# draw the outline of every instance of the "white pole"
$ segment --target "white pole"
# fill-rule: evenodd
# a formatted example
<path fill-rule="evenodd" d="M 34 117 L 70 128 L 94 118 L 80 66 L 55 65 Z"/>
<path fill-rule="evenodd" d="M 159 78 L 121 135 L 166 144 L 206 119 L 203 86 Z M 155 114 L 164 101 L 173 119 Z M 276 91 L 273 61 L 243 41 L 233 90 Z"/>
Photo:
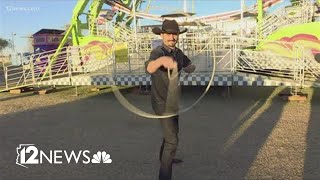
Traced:
<path fill-rule="evenodd" d="M 241 0 L 241 5 L 240 3 L 241 9 L 241 13 L 240 24 L 241 22 L 240 29 L 240 36 L 243 37 L 243 28 L 244 30 L 243 26 L 244 22 L 243 20 L 244 6 L 244 0 Z"/>
<path fill-rule="evenodd" d="M 195 13 L 195 0 L 192 0 L 192 13 Z"/>
<path fill-rule="evenodd" d="M 184 5 L 183 3 L 184 7 L 184 12 L 187 12 L 187 0 L 184 0 Z"/>
<path fill-rule="evenodd" d="M 12 38 L 11 42 L 12 40 L 12 52 L 13 50 L 12 54 L 13 52 L 12 56 L 12 60 L 11 60 L 13 64 L 13 62 L 14 60 L 16 64 L 17 63 L 16 65 L 18 65 L 19 62 L 17 61 L 16 56 L 16 54 L 15 41 L 14 36 L 16 35 L 13 31 L 11 34 Z"/>
<path fill-rule="evenodd" d="M 137 35 L 137 30 L 136 15 L 136 0 L 133 0 L 133 8 L 134 22 L 134 28 L 135 40 L 134 38 L 136 47 L 135 50 L 136 48 L 136 52 L 138 52 L 138 48 Z"/>

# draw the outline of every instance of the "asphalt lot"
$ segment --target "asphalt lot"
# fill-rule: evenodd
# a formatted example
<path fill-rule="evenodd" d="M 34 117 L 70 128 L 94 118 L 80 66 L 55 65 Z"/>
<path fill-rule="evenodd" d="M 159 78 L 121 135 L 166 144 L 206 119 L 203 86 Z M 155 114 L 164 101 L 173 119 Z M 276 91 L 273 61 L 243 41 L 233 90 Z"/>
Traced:
<path fill-rule="evenodd" d="M 161 133 L 158 120 L 142 118 L 128 111 L 122 107 L 112 93 L 108 93 L 107 90 L 82 98 L 70 96 L 72 89 L 41 96 L 30 94 L 12 95 L 5 93 L 0 93 L 0 141 L 0 179 L 97 179 L 120 180 L 157 180 L 159 166 L 158 155 L 161 142 Z M 320 93 L 319 89 L 306 89 L 309 95 L 307 102 L 287 102 L 278 97 L 281 88 L 252 87 L 254 88 L 233 88 L 229 97 L 225 88 L 212 88 L 202 101 L 189 111 L 180 116 L 180 142 L 177 157 L 182 158 L 185 163 L 174 165 L 173 176 L 175 180 L 252 179 L 320 179 L 320 105 L 319 101 Z M 16 149 L 19 144 L 34 144 L 40 150 L 47 152 L 51 150 L 62 150 L 71 151 L 90 150 L 91 156 L 98 151 L 105 151 L 111 155 L 112 164 L 94 164 L 70 163 L 54 164 L 45 163 L 34 165 L 30 165 L 26 168 L 14 164 L 17 156 Z M 134 104 L 144 110 L 151 112 L 149 96 L 126 91 L 125 96 Z M 188 88 L 184 90 L 182 103 L 186 106 L 192 103 L 202 92 L 202 88 Z M 58 102 L 46 104 L 47 99 Z"/>

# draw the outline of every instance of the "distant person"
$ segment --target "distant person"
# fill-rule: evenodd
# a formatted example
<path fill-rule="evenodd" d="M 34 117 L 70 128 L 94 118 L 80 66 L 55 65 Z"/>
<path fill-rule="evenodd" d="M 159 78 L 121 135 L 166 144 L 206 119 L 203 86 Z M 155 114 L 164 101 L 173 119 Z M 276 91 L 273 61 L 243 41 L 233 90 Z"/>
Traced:
<path fill-rule="evenodd" d="M 182 162 L 184 161 L 175 158 L 175 156 L 178 144 L 178 134 L 179 128 L 178 119 L 178 115 L 177 115 L 179 108 L 178 100 L 180 95 L 180 90 L 178 83 L 180 72 L 182 69 L 188 73 L 192 73 L 195 69 L 190 60 L 176 45 L 179 39 L 179 35 L 187 31 L 187 28 L 180 32 L 178 24 L 175 20 L 164 20 L 161 29 L 157 27 L 152 29 L 152 32 L 162 37 L 162 44 L 153 50 L 150 55 L 149 59 L 146 63 L 147 72 L 151 74 L 151 79 L 152 83 L 151 90 L 151 99 L 152 107 L 156 114 L 159 115 L 176 114 L 175 116 L 168 118 L 159 118 L 163 134 L 163 139 L 159 154 L 160 163 L 159 180 L 171 180 L 172 174 L 172 164 Z M 172 73 L 174 69 L 178 71 L 179 75 L 177 75 L 175 80 L 169 79 L 168 74 L 168 70 Z"/>

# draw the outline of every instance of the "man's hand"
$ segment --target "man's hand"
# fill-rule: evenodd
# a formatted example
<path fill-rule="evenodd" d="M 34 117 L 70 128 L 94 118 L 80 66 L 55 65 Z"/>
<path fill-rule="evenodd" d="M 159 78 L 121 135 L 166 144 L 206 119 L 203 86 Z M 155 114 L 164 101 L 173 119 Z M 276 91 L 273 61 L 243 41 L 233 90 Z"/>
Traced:
<path fill-rule="evenodd" d="M 177 67 L 177 63 L 174 61 L 172 57 L 166 56 L 162 56 L 155 60 L 148 63 L 146 71 L 151 74 L 155 72 L 156 70 L 162 66 L 163 66 L 168 69 L 173 69 Z"/>
<path fill-rule="evenodd" d="M 177 62 L 175 62 L 173 58 L 169 56 L 162 56 L 160 60 L 162 64 L 166 69 L 171 69 L 169 70 L 176 68 L 177 66 Z"/>

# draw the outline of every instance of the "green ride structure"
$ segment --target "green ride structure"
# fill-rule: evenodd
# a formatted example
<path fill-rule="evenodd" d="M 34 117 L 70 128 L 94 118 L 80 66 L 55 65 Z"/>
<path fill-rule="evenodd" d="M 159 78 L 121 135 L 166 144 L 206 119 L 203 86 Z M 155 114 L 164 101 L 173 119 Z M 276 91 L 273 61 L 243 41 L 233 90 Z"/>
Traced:
<path fill-rule="evenodd" d="M 148 31 L 142 31 L 137 22 L 139 18 L 155 20 L 160 23 L 166 18 L 174 18 L 182 25 L 187 24 L 189 31 L 180 37 L 178 45 L 191 59 L 197 67 L 197 71 L 193 74 L 180 77 L 181 85 L 189 85 L 204 86 L 208 84 L 214 63 L 216 64 L 215 75 L 212 85 L 217 86 L 290 86 L 296 94 L 300 88 L 309 86 L 319 87 L 320 69 L 319 61 L 320 47 L 320 22 L 318 21 L 320 0 L 315 1 L 303 0 L 296 1 L 290 6 L 281 5 L 280 0 L 258 0 L 257 4 L 244 10 L 226 12 L 221 14 L 199 17 L 191 16 L 179 18 L 148 14 L 148 10 L 142 12 L 141 5 L 146 5 L 148 9 L 152 1 L 132 0 L 78 0 L 74 8 L 70 24 L 59 46 L 55 51 L 39 54 L 34 54 L 29 57 L 30 62 L 17 67 L 4 67 L 6 80 L 5 85 L 0 88 L 0 92 L 25 86 L 68 85 L 76 86 L 85 85 L 150 85 L 150 75 L 145 73 L 144 63 L 152 50 L 159 41 L 159 37 Z M 231 34 L 225 33 L 226 28 L 220 28 L 219 24 L 232 21 L 237 22 L 245 14 L 251 14 L 257 22 L 250 35 Z M 42 60 L 46 63 L 43 71 L 39 71 L 36 62 Z M 102 8 L 106 6 L 111 7 L 108 11 Z M 271 7 L 276 7 L 270 12 L 266 11 Z M 66 46 L 67 42 L 71 42 L 72 46 Z M 196 27 L 189 25 L 190 24 L 196 24 Z"/>

